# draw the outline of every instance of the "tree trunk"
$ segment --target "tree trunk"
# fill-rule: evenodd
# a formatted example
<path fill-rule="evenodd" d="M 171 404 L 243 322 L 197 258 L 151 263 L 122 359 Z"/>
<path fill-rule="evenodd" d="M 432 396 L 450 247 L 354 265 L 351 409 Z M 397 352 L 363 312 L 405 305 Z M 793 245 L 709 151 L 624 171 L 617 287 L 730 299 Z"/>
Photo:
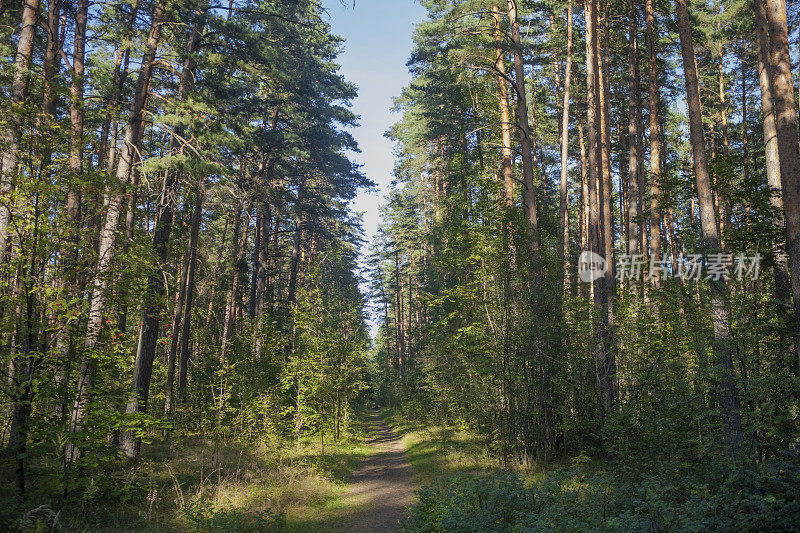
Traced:
<path fill-rule="evenodd" d="M 648 102 L 650 137 L 650 190 L 651 194 L 650 233 L 650 254 L 660 261 L 661 247 L 660 169 L 661 164 L 659 110 L 659 95 L 658 75 L 656 62 L 657 56 L 657 35 L 655 25 L 654 0 L 646 0 L 646 17 L 648 48 Z M 659 288 L 662 275 L 658 272 L 650 277 L 653 287 Z M 656 311 L 658 307 L 657 299 L 652 302 Z"/>
<path fill-rule="evenodd" d="M 641 159 L 642 155 L 639 151 L 639 140 L 641 136 L 642 119 L 641 110 L 641 90 L 639 78 L 638 19 L 638 12 L 635 0 L 631 0 L 630 4 L 629 25 L 628 60 L 629 89 L 630 93 L 628 112 L 628 146 L 629 150 L 628 167 L 627 213 L 628 217 L 628 253 L 632 255 L 639 254 L 639 246 L 640 239 L 639 230 L 640 218 L 638 198 L 639 194 L 638 188 L 639 178 L 638 173 L 641 166 Z"/>
<path fill-rule="evenodd" d="M 47 38 L 45 52 L 42 84 L 43 102 L 43 121 L 40 125 L 40 132 L 45 135 L 50 134 L 49 129 L 56 112 L 55 90 L 57 83 L 59 53 L 61 46 L 59 31 L 61 10 L 61 0 L 50 0 L 48 7 Z M 43 166 L 49 163 L 49 157 L 50 145 L 47 149 L 46 160 Z M 76 35 L 75 42 L 81 41 L 80 37 Z M 49 139 L 48 146 L 53 142 Z"/>
<path fill-rule="evenodd" d="M 771 190 L 770 201 L 774 211 L 773 223 L 783 235 L 785 227 L 783 214 L 784 210 L 782 194 L 781 171 L 779 156 L 778 138 L 773 100 L 771 83 L 772 75 L 770 63 L 770 48 L 768 24 L 762 0 L 755 0 L 755 21 L 758 49 L 757 58 L 763 120 L 763 126 L 767 183 Z M 788 270 L 788 259 L 782 246 L 778 245 L 775 250 L 775 261 L 773 267 L 776 297 L 780 300 L 787 309 L 791 309 L 792 296 Z"/>
<path fill-rule="evenodd" d="M 517 96 L 517 121 L 521 139 L 525 211 L 528 228 L 528 243 L 530 258 L 530 304 L 534 320 L 542 321 L 544 317 L 544 306 L 542 261 L 540 255 L 539 227 L 537 201 L 537 185 L 534 180 L 533 144 L 528 113 L 527 97 L 525 87 L 524 59 L 520 31 L 517 4 L 517 0 L 508 0 L 508 15 L 510 24 L 515 76 L 514 88 Z M 545 412 L 543 417 L 545 424 L 541 429 L 541 434 L 545 436 L 542 443 L 542 452 L 547 456 L 552 450 L 552 441 L 553 429 L 547 422 L 554 418 L 548 414 L 548 405 L 541 406 Z M 531 378 L 525 375 L 532 364 L 530 357 L 524 356 L 522 361 L 523 381 L 527 385 L 524 398 L 520 400 L 526 406 L 529 402 Z M 524 420 L 523 440 L 526 455 L 531 444 L 532 434 L 529 419 Z M 534 344 L 537 356 L 545 353 L 545 341 L 543 334 L 534 334 Z M 549 397 L 549 370 L 542 366 L 544 397 Z"/>
<path fill-rule="evenodd" d="M 132 382 L 132 395 L 125 410 L 129 414 L 147 412 L 152 370 L 157 344 L 161 319 L 161 306 L 164 293 L 164 270 L 174 217 L 179 178 L 177 169 L 167 169 L 157 210 L 152 245 L 155 264 L 150 270 L 146 292 L 144 296 L 142 320 Z M 196 21 L 190 36 L 176 97 L 178 102 L 184 101 L 187 92 L 193 88 L 196 63 L 194 55 L 200 44 L 203 30 L 203 22 Z M 132 430 L 122 433 L 121 450 L 130 457 L 137 455 L 140 447 L 140 441 L 134 438 Z M 181 140 L 183 128 L 178 126 L 170 144 L 170 152 L 174 154 L 181 152 Z M 203 14 L 198 11 L 194 14 L 199 17 Z"/>
<path fill-rule="evenodd" d="M 569 118 L 572 63 L 573 29 L 573 0 L 568 0 L 566 24 L 567 34 L 567 43 L 565 73 L 565 82 L 562 107 L 561 128 L 561 164 L 559 210 L 559 226 L 562 243 L 561 250 L 563 269 L 563 288 L 565 296 L 570 294 L 570 260 L 569 256 L 570 240 L 569 213 L 568 205 L 569 201 L 568 194 L 569 190 L 568 159 L 569 137 Z"/>
<path fill-rule="evenodd" d="M 601 137 L 600 148 L 600 160 L 602 165 L 600 175 L 602 180 L 600 188 L 604 255 L 608 263 L 608 272 L 603 279 L 603 286 L 606 293 L 605 302 L 610 325 L 613 321 L 613 303 L 612 299 L 615 292 L 614 229 L 612 206 L 612 193 L 611 160 L 610 156 L 611 140 L 609 114 L 610 116 L 610 97 L 608 65 L 610 61 L 608 56 L 609 52 L 610 29 L 609 18 L 610 14 L 608 5 L 602 3 L 605 10 L 603 14 L 603 31 L 602 54 L 599 47 L 597 51 L 598 57 L 597 67 L 599 96 L 598 100 Z"/>
<path fill-rule="evenodd" d="M 94 366 L 91 352 L 95 349 L 102 326 L 102 320 L 105 307 L 105 294 L 108 286 L 111 263 L 114 253 L 115 239 L 123 196 L 121 192 L 114 192 L 110 195 L 104 224 L 100 235 L 98 259 L 93 289 L 91 293 L 86 336 L 84 342 L 84 358 L 80 372 L 77 395 L 70 419 L 70 434 L 79 432 L 87 415 L 87 406 L 92 393 Z M 120 186 L 124 186 L 130 176 L 135 155 L 141 147 L 136 143 L 141 138 L 140 131 L 143 126 L 143 112 L 152 73 L 152 69 L 159 42 L 161 25 L 164 13 L 161 3 L 157 2 L 154 8 L 152 20 L 146 43 L 146 47 L 128 122 L 125 131 L 125 141 L 116 170 L 116 178 Z M 75 449 L 72 445 L 68 445 L 66 455 L 67 463 L 76 458 Z"/>
<path fill-rule="evenodd" d="M 249 220 L 242 224 L 241 215 L 241 207 L 238 207 L 234 224 L 234 244 L 236 247 L 236 263 L 235 261 L 231 286 L 226 299 L 226 306 L 223 327 L 220 352 L 222 361 L 225 361 L 230 336 L 236 310 L 236 300 L 239 290 L 240 278 L 242 273 L 240 268 L 244 255 L 246 246 L 249 227 Z M 250 215 L 250 208 L 248 208 L 248 219 Z"/>
<path fill-rule="evenodd" d="M 12 214 L 9 195 L 14 185 L 14 179 L 17 168 L 20 149 L 19 145 L 22 125 L 23 106 L 27 97 L 28 92 L 29 72 L 35 36 L 37 20 L 39 15 L 39 0 L 27 0 L 24 4 L 21 18 L 20 31 L 14 63 L 14 69 L 11 89 L 10 116 L 9 124 L 2 133 L 3 150 L 0 168 L 0 223 L 0 263 L 4 260 L 7 244 L 7 231 Z"/>
<path fill-rule="evenodd" d="M 791 73 L 785 0 L 756 0 L 757 13 L 765 8 L 770 38 L 770 56 L 771 88 L 773 100 L 779 158 L 787 242 L 788 259 L 796 325 L 797 340 L 796 345 L 800 351 L 800 152 L 797 111 L 795 105 Z"/>
<path fill-rule="evenodd" d="M 165 399 L 164 410 L 165 414 L 170 414 L 174 406 L 174 383 L 175 379 L 177 355 L 178 351 L 184 303 L 186 295 L 186 283 L 189 258 L 189 254 L 185 253 L 181 259 L 180 276 L 178 284 L 171 330 L 170 344 L 167 357 L 167 372 L 165 390 Z"/>
<path fill-rule="evenodd" d="M 256 315 L 256 308 L 257 288 L 259 268 L 262 244 L 262 235 L 264 212 L 263 205 L 258 207 L 254 232 L 254 237 L 252 261 L 253 267 L 251 274 L 250 291 L 248 302 L 248 316 L 252 321 Z"/>
<path fill-rule="evenodd" d="M 714 203 L 705 145 L 699 88 L 696 66 L 696 58 L 687 5 L 687 0 L 676 0 L 676 9 L 678 29 L 680 40 L 689 115 L 690 137 L 696 178 L 702 230 L 707 253 L 711 254 L 720 252 L 719 233 L 714 214 Z M 732 455 L 737 455 L 743 444 L 743 437 L 738 392 L 736 386 L 732 358 L 733 345 L 730 336 L 730 321 L 726 289 L 724 280 L 711 280 L 712 318 L 714 334 L 714 351 L 719 370 L 718 399 L 721 410 L 728 448 Z"/>
<path fill-rule="evenodd" d="M 532 269 L 531 278 L 532 303 L 534 316 L 539 316 L 543 313 L 542 278 L 538 223 L 536 183 L 534 181 L 534 170 L 532 150 L 532 143 L 529 123 L 524 71 L 524 60 L 519 25 L 516 0 L 508 0 L 508 14 L 511 26 L 511 37 L 513 45 L 513 52 L 515 76 L 514 88 L 517 96 L 517 121 L 521 139 L 521 144 L 523 168 L 524 200 L 526 216 L 529 227 L 529 249 Z"/>
<path fill-rule="evenodd" d="M 188 379 L 189 348 L 191 329 L 192 310 L 194 295 L 195 277 L 200 227 L 202 222 L 202 212 L 205 190 L 201 180 L 196 187 L 196 204 L 192 219 L 188 252 L 188 258 L 185 293 L 186 293 L 182 320 L 183 324 L 181 331 L 179 358 L 178 393 L 179 402 L 185 402 Z M 223 234 L 223 246 L 224 244 L 224 232 Z"/>
<path fill-rule="evenodd" d="M 493 23 L 496 51 L 495 68 L 498 73 L 497 79 L 498 83 L 498 101 L 501 125 L 500 123 L 502 146 L 501 151 L 502 159 L 501 166 L 505 196 L 506 206 L 512 206 L 514 201 L 514 188 L 513 155 L 511 141 L 511 123 L 508 99 L 508 78 L 505 65 L 505 53 L 502 46 L 503 40 L 500 17 L 499 7 L 495 4 L 492 8 Z"/>
<path fill-rule="evenodd" d="M 590 199 L 589 194 L 588 166 L 586 145 L 584 131 L 584 118 L 580 114 L 578 126 L 579 143 L 581 166 L 581 208 L 580 231 L 580 241 L 581 251 L 589 250 L 589 228 L 590 208 L 589 203 Z"/>
<path fill-rule="evenodd" d="M 596 5 L 596 0 L 591 0 L 584 3 L 586 39 L 586 55 L 587 85 L 586 102 L 588 151 L 587 149 L 588 185 L 587 189 L 588 195 L 588 250 L 601 254 L 599 197 L 597 191 L 599 180 L 598 140 L 597 99 L 596 46 L 597 42 L 596 27 L 597 20 Z M 592 285 L 594 290 L 599 287 L 599 282 L 595 281 Z"/>
<path fill-rule="evenodd" d="M 290 307 L 293 308 L 296 301 L 296 291 L 299 272 L 302 249 L 302 238 L 304 222 L 305 181 L 304 177 L 298 185 L 297 202 L 295 208 L 295 225 L 290 266 L 290 277 L 288 291 L 288 302 Z"/>

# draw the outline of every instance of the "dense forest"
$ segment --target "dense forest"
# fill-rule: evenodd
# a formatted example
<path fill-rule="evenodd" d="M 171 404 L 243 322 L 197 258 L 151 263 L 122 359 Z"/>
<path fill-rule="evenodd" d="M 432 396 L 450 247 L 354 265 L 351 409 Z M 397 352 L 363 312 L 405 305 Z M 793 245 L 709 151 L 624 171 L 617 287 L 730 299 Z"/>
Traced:
<path fill-rule="evenodd" d="M 784 0 L 422 1 L 429 18 L 417 27 L 410 64 L 414 80 L 395 101 L 401 121 L 387 134 L 397 142 L 396 185 L 390 194 L 378 242 L 372 247 L 375 291 L 380 295 L 384 317 L 378 340 L 381 397 L 413 416 L 430 421 L 443 418 L 485 436 L 491 451 L 512 465 L 602 456 L 614 475 L 627 469 L 626 486 L 645 487 L 646 475 L 655 497 L 610 489 L 620 480 L 596 482 L 590 497 L 576 489 L 541 487 L 530 500 L 515 481 L 497 480 L 482 487 L 460 481 L 440 492 L 426 493 L 414 521 L 421 531 L 492 529 L 495 519 L 523 530 L 794 529 L 785 515 L 772 522 L 747 521 L 758 513 L 743 500 L 729 505 L 739 515 L 726 524 L 720 508 L 686 511 L 687 502 L 722 485 L 733 503 L 733 493 L 755 490 L 727 482 L 745 464 L 761 465 L 749 473 L 780 505 L 763 505 L 776 515 L 798 505 L 796 490 L 770 486 L 766 478 L 798 481 L 796 466 L 765 474 L 772 461 L 794 456 L 800 428 L 798 415 L 798 336 L 800 334 L 800 151 L 798 150 L 796 43 L 793 44 Z M 541 500 L 573 489 L 573 510 L 548 511 Z M 504 501 L 495 515 L 469 500 Z M 588 256 L 608 267 L 602 271 L 581 271 Z M 678 518 L 684 512 L 706 516 L 720 513 L 708 522 Z M 660 523 L 652 510 L 637 507 L 674 509 Z"/>
<path fill-rule="evenodd" d="M 8 510 L 23 502 L 30 489 L 78 499 L 99 467 L 121 455 L 133 457 L 155 436 L 194 433 L 220 439 L 230 435 L 326 433 L 338 439 L 363 380 L 369 341 L 355 267 L 361 234 L 358 220 L 346 207 L 358 189 L 372 185 L 344 153 L 358 148 L 344 128 L 357 120 L 347 106 L 357 91 L 339 75 L 336 60 L 342 40 L 332 35 L 315 1 L 236 1 L 226 2 L 155 0 L 100 2 L 63 0 L 11 2 L 0 3 L 2 42 L 2 201 L 0 207 L 0 313 L 4 466 L 16 494 L 1 505 Z"/>
<path fill-rule="evenodd" d="M 440 455 L 452 453 L 448 430 L 476 437 L 489 468 L 422 487 L 402 526 L 409 531 L 672 530 L 797 530 L 800 513 L 800 144 L 796 9 L 782 0 L 421 0 L 428 17 L 416 28 L 409 68 L 414 79 L 395 100 L 398 122 L 386 134 L 396 145 L 396 167 L 377 237 L 367 246 L 352 200 L 375 185 L 353 161 L 356 88 L 339 73 L 343 40 L 333 34 L 325 7 L 313 0 L 0 0 L 0 358 L 0 529 L 279 531 L 287 527 L 279 489 L 306 479 L 345 478 L 363 455 L 365 409 L 376 406 L 399 425 L 441 429 Z M 245 493 L 272 487 L 242 515 L 222 507 L 222 496 L 247 481 Z M 175 473 L 180 456 L 201 458 Z"/>

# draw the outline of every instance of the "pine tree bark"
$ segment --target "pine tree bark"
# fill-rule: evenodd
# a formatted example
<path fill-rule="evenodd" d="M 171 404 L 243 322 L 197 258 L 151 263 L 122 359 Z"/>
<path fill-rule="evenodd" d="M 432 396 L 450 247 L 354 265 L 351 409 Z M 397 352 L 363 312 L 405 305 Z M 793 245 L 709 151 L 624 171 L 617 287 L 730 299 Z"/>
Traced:
<path fill-rule="evenodd" d="M 791 60 L 789 52 L 786 5 L 784 0 L 756 0 L 756 11 L 764 9 L 770 36 L 770 61 L 771 83 L 778 147 L 784 211 L 784 219 L 786 228 L 788 260 L 796 324 L 797 346 L 800 353 L 800 143 L 800 135 L 798 131 L 798 120 L 791 74 Z"/>
<path fill-rule="evenodd" d="M 771 85 L 772 71 L 770 64 L 770 47 L 768 23 L 762 0 L 755 0 L 754 5 L 756 33 L 757 37 L 757 54 L 759 81 L 763 122 L 763 129 L 765 148 L 765 156 L 767 183 L 771 190 L 770 201 L 775 213 L 772 221 L 781 234 L 785 232 L 784 213 L 778 139 Z M 778 245 L 775 250 L 775 259 L 773 267 L 776 296 L 787 309 L 791 309 L 792 301 L 792 295 L 788 269 L 788 258 L 782 246 Z"/>
<path fill-rule="evenodd" d="M 565 296 L 570 293 L 570 262 L 569 258 L 570 238 L 569 213 L 568 205 L 569 201 L 569 177 L 568 173 L 569 125 L 570 97 L 572 72 L 573 22 L 573 0 L 568 0 L 566 21 L 567 41 L 564 89 L 562 108 L 561 127 L 561 165 L 559 207 L 559 226 L 561 237 L 561 252 L 564 278 L 563 283 Z"/>
<path fill-rule="evenodd" d="M 161 303 L 164 293 L 164 271 L 175 212 L 177 190 L 179 178 L 177 169 L 167 169 L 158 206 L 152 243 L 152 249 L 155 262 L 149 273 L 146 292 L 144 297 L 142 323 L 136 355 L 132 385 L 132 395 L 125 410 L 129 414 L 147 412 L 150 384 L 161 320 Z M 204 25 L 201 20 L 196 20 L 191 32 L 176 97 L 178 102 L 184 101 L 187 93 L 193 89 L 196 64 L 195 54 L 200 45 Z M 134 437 L 131 430 L 123 432 L 121 440 L 121 450 L 130 457 L 138 455 L 140 447 L 140 441 Z M 174 154 L 181 152 L 183 129 L 179 124 L 170 141 L 170 152 Z M 198 18 L 204 15 L 199 9 L 195 14 Z"/>
<path fill-rule="evenodd" d="M 588 250 L 597 253 L 601 253 L 600 212 L 598 190 L 599 177 L 598 140 L 597 99 L 596 48 L 597 40 L 596 27 L 597 21 L 596 0 L 588 0 L 584 5 L 585 28 L 587 85 L 586 100 L 587 126 L 587 136 L 588 148 L 586 152 L 586 160 L 588 171 L 587 191 L 588 195 Z M 593 292 L 597 292 L 600 283 L 596 281 L 592 284 Z"/>
<path fill-rule="evenodd" d="M 91 292 L 87 328 L 84 343 L 84 358 L 81 367 L 76 398 L 71 415 L 69 431 L 73 435 L 81 430 L 87 414 L 87 407 L 92 393 L 93 383 L 94 365 L 92 353 L 96 346 L 101 331 L 111 264 L 114 254 L 114 246 L 123 195 L 121 190 L 129 179 L 135 155 L 140 149 L 138 142 L 141 138 L 140 132 L 143 126 L 143 112 L 152 74 L 153 65 L 159 44 L 161 27 L 163 21 L 164 11 L 161 2 L 157 2 L 154 8 L 150 29 L 146 41 L 146 47 L 125 133 L 125 141 L 116 170 L 116 179 L 119 184 L 111 185 L 120 189 L 110 194 L 105 220 L 100 236 L 98 251 L 98 263 L 96 269 L 94 285 Z M 75 446 L 68 445 L 65 458 L 68 463 L 77 457 Z"/>
<path fill-rule="evenodd" d="M 239 291 L 240 279 L 242 274 L 241 267 L 245 252 L 249 228 L 249 221 L 242 222 L 242 213 L 241 208 L 237 208 L 234 224 L 234 243 L 236 251 L 236 261 L 234 265 L 232 280 L 226 300 L 226 305 L 224 318 L 220 352 L 222 361 L 226 361 L 227 350 L 235 316 L 236 310 L 236 301 Z M 251 215 L 248 207 L 248 219 Z"/>
<path fill-rule="evenodd" d="M 609 57 L 610 23 L 609 24 L 610 7 L 602 2 L 603 10 L 603 33 L 602 48 L 597 49 L 598 59 L 597 66 L 599 98 L 598 97 L 601 138 L 600 144 L 601 178 L 600 194 L 601 198 L 601 208 L 604 255 L 608 263 L 608 271 L 603 280 L 603 286 L 606 293 L 605 298 L 606 311 L 609 317 L 609 325 L 613 324 L 613 297 L 615 293 L 614 224 L 612 206 L 612 194 L 611 159 L 610 155 L 611 143 L 611 131 L 609 118 L 610 112 L 610 95 L 608 65 Z"/>
<path fill-rule="evenodd" d="M 202 180 L 196 186 L 196 204 L 192 219 L 188 252 L 188 260 L 185 293 L 186 293 L 182 319 L 183 323 L 181 330 L 179 358 L 178 387 L 178 392 L 177 396 L 180 402 L 185 402 L 188 379 L 188 365 L 190 357 L 190 349 L 189 349 L 191 330 L 193 305 L 195 290 L 195 278 L 200 227 L 202 222 L 203 205 L 205 194 L 205 189 Z M 223 235 L 223 247 L 224 245 L 224 233 Z"/>
<path fill-rule="evenodd" d="M 515 187 L 513 165 L 513 155 L 511 141 L 511 122 L 508 95 L 508 78 L 505 63 L 505 53 L 502 45 L 503 39 L 499 7 L 493 4 L 492 9 L 494 36 L 496 51 L 495 68 L 498 73 L 497 79 L 498 83 L 498 103 L 500 115 L 501 146 L 501 170 L 504 188 L 506 205 L 510 207 L 514 202 L 514 191 Z"/>
<path fill-rule="evenodd" d="M 650 216 L 650 254 L 658 260 L 660 259 L 661 249 L 660 169 L 661 165 L 659 110 L 659 102 L 660 98 L 658 81 L 657 60 L 657 36 L 655 22 L 654 0 L 646 0 L 646 18 L 648 49 L 648 93 L 650 164 L 650 191 L 651 195 Z M 654 276 L 651 272 L 650 280 L 654 288 L 659 288 L 661 281 L 660 272 L 656 272 Z M 656 309 L 658 305 L 657 301 L 653 300 L 653 304 Z"/>
<path fill-rule="evenodd" d="M 58 61 L 61 45 L 59 32 L 61 11 L 61 0 L 50 0 L 48 7 L 48 12 L 46 28 L 47 32 L 47 38 L 45 50 L 42 83 L 43 105 L 42 114 L 41 133 L 45 135 L 49 134 L 48 130 L 56 111 L 55 89 L 57 84 L 56 77 L 58 73 Z M 49 149 L 46 156 L 44 164 L 49 163 Z M 76 36 L 76 43 L 81 40 L 79 36 Z"/>
<path fill-rule="evenodd" d="M 718 253 L 721 249 L 717 223 L 715 219 L 713 194 L 708 166 L 703 128 L 699 87 L 696 65 L 696 58 L 688 11 L 687 0 L 676 0 L 676 15 L 681 48 L 689 117 L 690 137 L 697 187 L 703 237 L 708 254 Z M 714 334 L 714 352 L 719 373 L 718 400 L 720 406 L 728 449 L 732 455 L 738 455 L 743 444 L 743 434 L 742 430 L 739 398 L 735 380 L 732 358 L 733 345 L 730 335 L 730 321 L 725 280 L 711 280 L 712 319 Z"/>
<path fill-rule="evenodd" d="M 581 251 L 589 250 L 589 225 L 590 211 L 589 202 L 590 198 L 589 193 L 587 152 L 584 131 L 585 128 L 583 115 L 579 115 L 578 124 L 579 143 L 581 166 L 581 207 L 580 230 L 580 241 Z"/>
<path fill-rule="evenodd" d="M 635 0 L 630 1 L 629 25 L 628 56 L 629 96 L 628 119 L 628 184 L 626 198 L 627 202 L 628 242 L 628 253 L 632 255 L 639 254 L 639 243 L 641 239 L 639 232 L 640 216 L 638 199 L 639 195 L 638 187 L 639 179 L 638 173 L 641 166 L 641 159 L 642 155 L 639 151 L 639 140 L 641 136 L 642 121 L 641 106 L 641 88 L 639 78 L 638 17 L 638 10 Z"/>
<path fill-rule="evenodd" d="M 9 125 L 2 131 L 3 151 L 0 161 L 0 263 L 4 261 L 7 245 L 7 231 L 11 220 L 12 212 L 10 193 L 14 186 L 14 179 L 18 163 L 20 149 L 19 144 L 21 134 L 23 107 L 28 94 L 29 72 L 34 44 L 37 20 L 39 15 L 39 0 L 26 0 L 23 5 L 18 43 L 14 60 L 14 66 L 11 90 L 10 115 Z"/>
<path fill-rule="evenodd" d="M 297 283 L 301 261 L 303 228 L 305 218 L 304 214 L 305 190 L 305 178 L 302 178 L 298 186 L 297 199 L 295 207 L 295 227 L 290 264 L 290 275 L 288 291 L 288 302 L 291 309 L 296 302 L 296 295 Z"/>
<path fill-rule="evenodd" d="M 529 234 L 529 250 L 532 270 L 531 275 L 531 282 L 532 304 L 534 316 L 539 316 L 543 311 L 542 278 L 538 221 L 536 184 L 534 180 L 534 170 L 531 135 L 529 123 L 527 98 L 525 87 L 524 62 L 516 0 L 508 0 L 508 15 L 511 26 L 511 38 L 513 46 L 512 54 L 514 63 L 515 79 L 513 86 L 516 93 L 517 109 L 517 125 L 520 133 L 523 168 L 524 202 Z"/>
<path fill-rule="evenodd" d="M 181 328 L 183 320 L 183 310 L 186 293 L 186 286 L 188 270 L 189 254 L 185 253 L 182 258 L 182 263 L 180 269 L 180 276 L 178 284 L 171 330 L 170 344 L 167 357 L 167 372 L 165 390 L 165 399 L 164 410 L 165 414 L 170 414 L 174 406 L 174 387 L 177 359 Z"/>

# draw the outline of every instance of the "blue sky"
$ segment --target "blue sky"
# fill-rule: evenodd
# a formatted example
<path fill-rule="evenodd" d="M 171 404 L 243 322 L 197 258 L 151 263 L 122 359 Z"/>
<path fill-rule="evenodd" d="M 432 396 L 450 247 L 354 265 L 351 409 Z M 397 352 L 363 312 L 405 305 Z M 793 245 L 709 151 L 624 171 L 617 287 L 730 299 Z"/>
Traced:
<path fill-rule="evenodd" d="M 378 191 L 371 194 L 362 193 L 354 200 L 353 209 L 364 213 L 364 227 L 367 238 L 372 238 L 379 222 L 379 207 L 392 179 L 394 160 L 391 142 L 382 135 L 399 117 L 390 112 L 392 100 L 411 79 L 406 64 L 412 48 L 411 37 L 415 24 L 424 18 L 425 10 L 414 0 L 356 0 L 353 10 L 353 0 L 322 0 L 328 11 L 333 33 L 345 38 L 344 51 L 340 58 L 342 76 L 359 87 L 359 95 L 353 104 L 353 111 L 361 117 L 360 126 L 351 131 L 363 153 L 351 155 L 354 161 L 363 165 L 363 172 L 378 185 Z"/>

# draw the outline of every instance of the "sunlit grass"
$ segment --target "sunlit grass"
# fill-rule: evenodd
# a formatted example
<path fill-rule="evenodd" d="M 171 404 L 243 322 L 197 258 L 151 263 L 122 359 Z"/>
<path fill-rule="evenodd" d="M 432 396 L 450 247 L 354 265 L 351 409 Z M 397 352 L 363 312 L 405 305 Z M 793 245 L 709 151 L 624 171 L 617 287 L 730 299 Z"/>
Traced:
<path fill-rule="evenodd" d="M 359 424 L 349 435 L 338 442 L 325 442 L 324 455 L 318 435 L 304 439 L 297 445 L 295 441 L 267 440 L 260 443 L 221 439 L 216 441 L 195 436 L 145 446 L 142 455 L 135 460 L 102 466 L 81 481 L 81 492 L 75 489 L 67 501 L 59 498 L 59 482 L 51 477 L 33 485 L 27 510 L 42 505 L 49 512 L 58 513 L 59 527 L 71 531 L 118 530 L 131 531 L 322 531 L 334 529 L 360 510 L 360 504 L 348 498 L 348 481 L 353 470 L 374 451 L 366 442 L 363 426 Z"/>
<path fill-rule="evenodd" d="M 562 467 L 570 463 L 568 457 L 548 464 L 529 463 L 524 465 L 514 462 L 504 461 L 493 452 L 485 438 L 473 433 L 449 426 L 425 424 L 405 418 L 391 411 L 385 411 L 382 416 L 401 436 L 409 461 L 414 469 L 417 483 L 421 486 L 430 484 L 456 474 L 487 475 L 505 470 L 513 470 L 519 473 L 523 480 L 528 484 L 543 480 L 552 469 Z"/>

